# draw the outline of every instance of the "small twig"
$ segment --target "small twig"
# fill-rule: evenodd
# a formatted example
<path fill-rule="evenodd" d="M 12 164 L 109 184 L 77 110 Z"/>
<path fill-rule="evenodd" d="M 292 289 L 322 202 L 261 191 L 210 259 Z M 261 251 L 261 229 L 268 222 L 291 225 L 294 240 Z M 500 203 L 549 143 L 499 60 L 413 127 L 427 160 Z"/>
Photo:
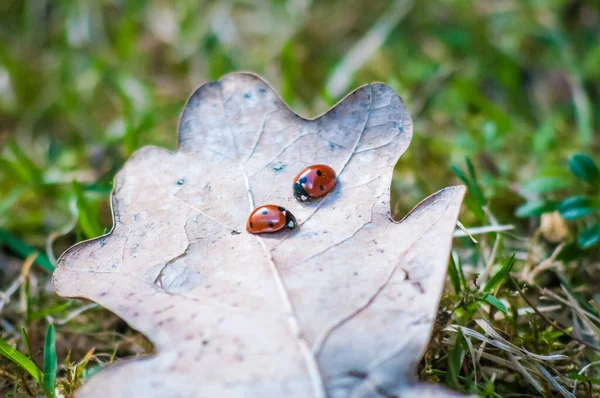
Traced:
<path fill-rule="evenodd" d="M 456 238 L 466 237 L 470 237 L 476 244 L 478 242 L 472 237 L 475 235 L 481 235 L 491 233 L 496 233 L 509 231 L 515 229 L 514 225 L 493 225 L 467 228 L 459 222 L 458 223 L 459 229 L 455 231 L 453 236 Z"/>
<path fill-rule="evenodd" d="M 478 279 L 478 280 L 482 286 L 483 283 L 488 277 L 491 273 L 493 266 L 494 266 L 497 253 L 500 243 L 500 233 L 498 233 L 491 252 L 489 257 L 486 263 L 484 270 Z"/>
<path fill-rule="evenodd" d="M 9 333 L 13 335 L 17 335 L 18 333 L 14 326 L 9 322 L 6 319 L 0 318 L 0 326 Z"/>
<path fill-rule="evenodd" d="M 34 252 L 28 256 L 23 263 L 20 276 L 21 282 L 26 284 L 29 277 L 31 267 L 38 256 L 38 252 Z M 27 304 L 26 289 L 21 289 L 20 294 L 20 299 L 21 309 L 23 313 L 27 310 Z"/>
<path fill-rule="evenodd" d="M 561 244 L 557 246 L 551 255 L 546 259 L 541 262 L 530 271 L 528 271 L 528 266 L 523 269 L 522 279 L 528 284 L 533 284 L 533 281 L 536 276 L 543 271 L 556 266 L 555 261 L 557 257 L 565 246 L 565 243 L 561 243 Z"/>
<path fill-rule="evenodd" d="M 491 252 L 486 263 L 485 267 L 478 280 L 482 284 L 487 279 L 490 274 L 495 263 L 495 260 L 500 243 L 501 233 L 497 231 L 495 241 Z M 486 215 L 490 220 L 492 226 L 498 226 L 498 223 L 494 216 L 491 212 L 487 207 L 488 206 L 483 206 L 483 210 Z"/>
<path fill-rule="evenodd" d="M 536 230 L 532 237 L 531 242 L 529 246 L 529 250 L 527 251 L 527 255 L 525 267 L 523 271 L 523 272 L 527 272 L 530 269 L 534 267 L 533 255 L 532 251 L 534 247 L 536 247 L 539 241 L 541 234 L 541 230 L 539 229 L 537 230 Z"/>
<path fill-rule="evenodd" d="M 569 306 L 575 310 L 580 316 L 581 320 L 595 336 L 600 336 L 600 328 L 590 320 L 595 318 L 598 324 L 598 318 L 592 315 L 587 315 L 587 311 L 582 314 L 587 316 L 581 316 L 582 309 L 579 306 L 579 304 L 574 296 L 562 285 L 561 287 L 568 299 L 571 305 Z"/>
<path fill-rule="evenodd" d="M 21 374 L 20 378 L 24 387 L 25 387 L 26 392 L 32 397 L 36 397 L 37 394 L 33 391 L 31 389 L 28 383 L 26 378 L 22 375 Z"/>
<path fill-rule="evenodd" d="M 458 232 L 459 234 L 462 230 L 462 236 L 468 236 L 474 244 L 478 244 L 478 242 L 461 222 L 457 220 L 457 226 L 459 227 L 460 231 L 457 230 L 454 234 L 454 237 L 458 237 Z"/>
<path fill-rule="evenodd" d="M 495 226 L 499 225 L 499 224 L 497 220 L 493 214 L 486 205 L 482 207 L 482 209 L 485 214 L 490 220 L 491 224 Z"/>
<path fill-rule="evenodd" d="M 49 322 L 58 325 L 63 325 L 80 315 L 86 311 L 93 308 L 97 308 L 99 306 L 95 303 L 90 303 L 72 311 L 65 317 L 61 319 L 56 319 L 48 315 L 46 318 Z"/>
<path fill-rule="evenodd" d="M 19 287 L 24 279 L 20 276 L 12 282 L 5 292 L 0 292 L 0 312 L 1 312 L 4 306 L 9 302 L 10 302 L 10 298 Z"/>
<path fill-rule="evenodd" d="M 354 45 L 334 67 L 332 72 L 328 78 L 325 87 L 328 94 L 332 97 L 338 97 L 346 91 L 355 73 L 376 51 L 384 42 L 392 31 L 406 16 L 411 10 L 413 6 L 413 0 L 392 2 L 390 6 L 369 30 L 366 35 L 359 40 Z"/>
<path fill-rule="evenodd" d="M 541 312 L 550 312 L 559 310 L 563 308 L 563 306 L 559 304 L 552 305 L 544 306 L 539 306 L 537 309 Z M 522 307 L 517 310 L 517 316 L 520 317 L 529 314 L 536 312 L 530 307 Z M 495 314 L 494 320 L 503 320 L 506 316 L 501 312 Z"/>
<path fill-rule="evenodd" d="M 586 310 L 575 306 L 569 300 L 565 299 L 551 291 L 545 288 L 539 290 L 542 295 L 556 300 L 571 308 L 576 312 L 581 313 L 586 316 L 598 323 L 600 323 L 600 319 Z"/>
<path fill-rule="evenodd" d="M 74 199 L 70 201 L 69 206 L 72 216 L 71 220 L 64 226 L 58 230 L 51 233 L 48 237 L 46 243 L 46 252 L 49 259 L 54 266 L 56 266 L 57 260 L 54 254 L 53 246 L 54 242 L 58 237 L 63 236 L 67 234 L 74 229 L 77 224 L 79 213 L 77 206 L 77 201 Z"/>
<path fill-rule="evenodd" d="M 17 381 L 17 377 L 14 375 L 8 372 L 3 369 L 0 369 L 0 377 L 2 377 L 9 380 L 9 381 L 13 383 Z"/>
<path fill-rule="evenodd" d="M 543 319 L 546 323 L 560 331 L 574 340 L 600 353 L 600 348 L 576 337 L 570 334 L 566 329 L 561 326 L 555 321 L 553 321 L 537 309 L 529 299 L 525 295 L 516 282 L 510 275 L 509 279 L 520 295 L 523 299 L 539 317 Z"/>
<path fill-rule="evenodd" d="M 418 90 L 421 95 L 416 95 L 414 99 L 412 99 L 411 113 L 415 119 L 418 117 L 427 104 L 430 99 L 438 92 L 440 88 L 455 72 L 459 70 L 458 66 L 447 63 L 438 69 L 437 73 L 423 85 L 422 89 Z"/>
<path fill-rule="evenodd" d="M 594 361 L 596 362 L 592 362 L 583 367 L 578 373 L 578 375 L 580 375 L 584 373 L 587 369 L 593 366 L 598 365 L 600 364 L 600 361 Z M 574 395 L 576 392 L 578 380 L 575 380 L 572 392 L 573 392 Z"/>

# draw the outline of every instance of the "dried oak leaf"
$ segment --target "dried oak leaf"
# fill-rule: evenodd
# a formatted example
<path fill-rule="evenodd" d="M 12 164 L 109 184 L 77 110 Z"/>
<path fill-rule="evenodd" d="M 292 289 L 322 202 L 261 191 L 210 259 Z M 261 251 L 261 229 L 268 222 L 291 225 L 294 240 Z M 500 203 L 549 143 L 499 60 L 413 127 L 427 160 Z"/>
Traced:
<path fill-rule="evenodd" d="M 390 183 L 395 163 L 410 143 L 413 123 L 400 97 L 389 86 L 377 83 L 360 87 L 323 116 L 310 121 L 293 113 L 266 82 L 253 75 L 236 73 L 200 87 L 188 100 L 180 121 L 178 150 L 174 153 L 151 146 L 136 151 L 116 177 L 112 201 L 114 228 L 108 235 L 72 247 L 60 258 L 53 282 L 60 296 L 89 298 L 115 313 L 154 342 L 158 354 L 113 365 L 88 381 L 78 393 L 83 397 L 177 396 L 224 397 L 336 397 L 453 396 L 451 392 L 415 381 L 416 368 L 428 344 L 444 282 L 454 228 L 465 187 L 449 187 L 425 199 L 399 223 L 390 217 Z M 303 167 L 319 163 L 329 164 L 339 173 L 337 188 L 322 199 L 303 204 L 292 197 L 292 179 Z M 246 218 L 255 206 L 271 203 L 286 207 L 298 218 L 298 229 L 259 236 L 245 232 Z"/>

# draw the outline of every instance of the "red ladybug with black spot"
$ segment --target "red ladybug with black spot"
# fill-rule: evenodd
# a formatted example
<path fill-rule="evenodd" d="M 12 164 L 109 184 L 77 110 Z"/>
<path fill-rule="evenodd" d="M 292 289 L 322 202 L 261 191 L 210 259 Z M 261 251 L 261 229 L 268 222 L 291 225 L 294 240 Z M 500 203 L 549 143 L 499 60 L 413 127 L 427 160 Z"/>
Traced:
<path fill-rule="evenodd" d="M 301 171 L 293 180 L 293 193 L 296 199 L 302 202 L 310 201 L 312 199 L 320 197 L 328 193 L 335 187 L 337 178 L 335 171 L 330 166 L 319 164 L 310 166 Z"/>
<path fill-rule="evenodd" d="M 292 230 L 296 227 L 297 223 L 296 219 L 290 211 L 278 205 L 267 204 L 256 208 L 250 215 L 248 219 L 246 228 L 248 232 L 254 234 L 274 232 L 284 229 L 288 229 Z"/>

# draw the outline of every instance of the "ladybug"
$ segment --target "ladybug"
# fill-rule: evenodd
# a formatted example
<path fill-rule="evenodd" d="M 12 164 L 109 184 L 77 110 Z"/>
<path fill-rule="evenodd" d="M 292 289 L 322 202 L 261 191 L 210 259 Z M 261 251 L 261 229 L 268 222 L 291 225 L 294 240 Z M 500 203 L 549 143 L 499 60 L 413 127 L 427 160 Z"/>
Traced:
<path fill-rule="evenodd" d="M 262 233 L 275 232 L 284 228 L 293 229 L 296 227 L 297 223 L 296 219 L 291 212 L 280 206 L 270 204 L 257 207 L 249 216 L 246 228 L 248 232 L 253 234 Z"/>
<path fill-rule="evenodd" d="M 314 198 L 322 196 L 326 194 L 334 188 L 336 184 L 336 173 L 332 168 L 326 165 L 312 165 L 303 170 L 294 178 L 293 187 L 293 192 L 296 199 L 302 202 L 309 201 Z"/>

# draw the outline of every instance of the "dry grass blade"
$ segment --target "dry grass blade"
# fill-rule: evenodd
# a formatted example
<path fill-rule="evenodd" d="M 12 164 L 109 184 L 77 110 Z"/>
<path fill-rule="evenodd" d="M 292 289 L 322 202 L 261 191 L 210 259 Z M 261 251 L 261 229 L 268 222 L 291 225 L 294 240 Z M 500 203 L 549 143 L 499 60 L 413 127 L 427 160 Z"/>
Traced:
<path fill-rule="evenodd" d="M 567 360 L 569 357 L 561 354 L 545 355 L 541 355 L 529 352 L 529 351 L 521 347 L 517 347 L 517 346 L 509 342 L 501 336 L 495 331 L 491 325 L 484 320 L 479 319 L 474 321 L 485 331 L 486 335 L 487 334 L 493 338 L 509 346 L 514 350 L 519 351 L 524 354 L 528 357 L 538 360 L 547 361 Z"/>
<path fill-rule="evenodd" d="M 563 397 L 568 398 L 577 398 L 572 394 L 568 391 L 561 385 L 556 380 L 544 367 L 537 363 L 535 363 L 535 366 L 540 370 L 543 375 L 551 384 Z"/>
<path fill-rule="evenodd" d="M 514 355 L 509 353 L 508 356 L 510 360 L 510 364 L 514 365 L 517 370 L 521 373 L 534 388 L 541 393 L 544 394 L 545 392 L 543 388 L 537 380 L 531 375 L 527 369 L 525 369 L 518 359 Z"/>
<path fill-rule="evenodd" d="M 587 370 L 588 369 L 594 366 L 600 365 L 600 361 L 594 361 L 596 362 L 592 362 L 583 367 L 577 374 L 580 375 L 584 374 Z M 578 380 L 575 380 L 573 384 L 572 394 L 576 394 Z"/>
<path fill-rule="evenodd" d="M 325 86 L 328 94 L 336 99 L 348 89 L 354 74 L 373 54 L 383 43 L 396 25 L 406 16 L 413 6 L 413 0 L 402 0 L 393 2 L 387 11 L 383 13 L 381 17 L 362 39 L 357 42 L 346 54 L 335 67 Z"/>
<path fill-rule="evenodd" d="M 94 303 L 90 303 L 74 310 L 69 312 L 65 317 L 60 319 L 56 319 L 50 316 L 45 317 L 49 322 L 57 325 L 63 325 L 69 322 L 78 316 L 91 309 L 98 308 L 98 305 Z"/>
<path fill-rule="evenodd" d="M 478 381 L 477 374 L 477 367 L 478 359 L 477 361 L 478 356 L 475 351 L 472 343 L 469 339 L 465 337 L 465 341 L 469 349 L 469 351 L 472 361 L 474 375 L 473 376 L 474 381 L 476 382 Z"/>
<path fill-rule="evenodd" d="M 566 306 L 573 310 L 573 314 L 579 318 L 586 326 L 590 327 L 590 330 L 594 332 L 596 336 L 600 336 L 600 330 L 594 323 L 590 322 L 593 321 L 600 324 L 600 318 L 592 314 L 588 311 L 584 309 L 578 304 L 577 300 L 572 297 L 568 291 L 564 290 L 568 297 L 568 299 L 565 299 L 557 294 L 547 289 L 541 289 L 542 295 L 560 302 Z"/>
<path fill-rule="evenodd" d="M 459 222 L 458 225 L 460 229 L 454 233 L 454 237 L 470 237 L 473 242 L 477 244 L 479 242 L 472 236 L 478 235 L 482 235 L 492 233 L 507 232 L 515 229 L 514 225 L 495 225 L 476 227 L 466 227 Z"/>
<path fill-rule="evenodd" d="M 524 299 L 533 311 L 543 320 L 549 325 L 555 328 L 571 338 L 576 341 L 596 351 L 600 352 L 600 348 L 573 335 L 555 321 L 553 321 L 544 314 L 535 306 L 533 304 L 519 287 L 516 281 L 511 277 L 510 279 L 513 285 L 518 292 L 520 296 Z M 549 291 L 545 291 L 542 288 L 542 294 L 551 295 L 560 298 L 561 300 L 565 300 Z M 568 303 L 567 301 L 564 301 L 563 304 Z"/>
<path fill-rule="evenodd" d="M 475 321 L 485 332 L 489 336 L 485 336 L 478 332 L 469 328 L 456 325 L 449 326 L 446 330 L 455 332 L 459 330 L 466 336 L 474 338 L 504 351 L 508 358 L 508 360 L 483 352 L 482 357 L 508 368 L 514 367 L 537 391 L 544 394 L 544 389 L 541 384 L 537 381 L 532 372 L 541 377 L 548 378 L 548 373 L 543 373 L 542 369 L 546 370 L 538 364 L 539 362 L 565 360 L 569 357 L 561 354 L 544 355 L 534 354 L 523 348 L 518 347 L 501 337 L 488 323 L 480 319 Z M 553 377 L 550 383 L 559 391 L 566 391 Z M 568 382 L 568 379 L 560 378 L 564 382 Z"/>

